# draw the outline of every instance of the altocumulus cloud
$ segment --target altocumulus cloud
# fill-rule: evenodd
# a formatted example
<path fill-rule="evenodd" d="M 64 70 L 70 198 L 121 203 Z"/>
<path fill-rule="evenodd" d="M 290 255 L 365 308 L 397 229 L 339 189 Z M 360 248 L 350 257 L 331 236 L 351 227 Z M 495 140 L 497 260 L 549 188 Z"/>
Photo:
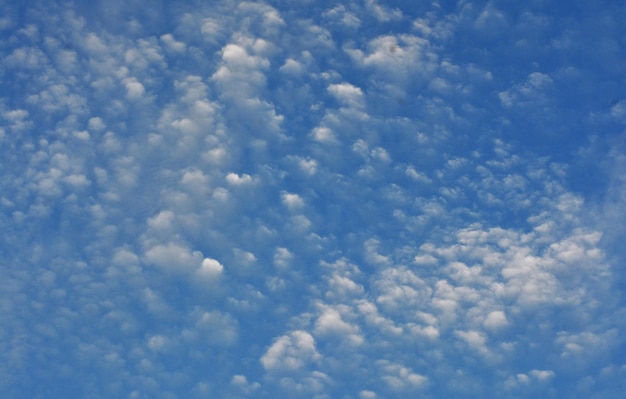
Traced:
<path fill-rule="evenodd" d="M 551 5 L 477 1 L 401 4 L 395 1 L 297 2 L 292 0 L 241 2 L 225 0 L 206 5 L 195 2 L 98 1 L 82 4 L 37 1 L 0 6 L 0 271 L 0 392 L 3 397 L 253 398 L 467 398 L 499 396 L 504 398 L 623 397 L 626 379 L 623 223 L 626 218 L 623 76 L 626 6 L 610 1 L 564 9 Z"/>

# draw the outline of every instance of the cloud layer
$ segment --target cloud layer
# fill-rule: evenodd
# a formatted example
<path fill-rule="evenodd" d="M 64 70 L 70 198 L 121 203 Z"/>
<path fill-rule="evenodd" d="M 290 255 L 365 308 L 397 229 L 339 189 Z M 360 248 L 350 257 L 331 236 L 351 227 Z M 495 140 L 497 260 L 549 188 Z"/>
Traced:
<path fill-rule="evenodd" d="M 369 0 L 324 5 L 286 0 L 269 2 L 220 1 L 210 6 L 181 2 L 100 1 L 89 5 L 58 3 L 2 6 L 0 57 L 0 207 L 2 287 L 0 291 L 0 391 L 7 397 L 251 398 L 280 397 L 324 398 L 487 397 L 590 397 L 619 398 L 625 389 L 623 268 L 624 168 L 623 24 L 626 8 L 613 2 L 573 10 L 537 4 L 512 5 L 497 1 L 414 5 Z"/>

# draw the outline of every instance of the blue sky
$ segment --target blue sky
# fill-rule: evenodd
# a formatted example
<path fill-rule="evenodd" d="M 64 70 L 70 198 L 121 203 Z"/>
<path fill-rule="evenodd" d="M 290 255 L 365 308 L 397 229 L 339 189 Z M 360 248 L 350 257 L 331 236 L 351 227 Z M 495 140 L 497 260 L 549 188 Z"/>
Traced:
<path fill-rule="evenodd" d="M 626 388 L 625 289 L 626 161 L 626 6 L 623 2 L 389 1 L 128 1 L 57 2 L 0 2 L 0 357 L 0 394 L 13 398 L 439 398 L 621 398 Z"/>

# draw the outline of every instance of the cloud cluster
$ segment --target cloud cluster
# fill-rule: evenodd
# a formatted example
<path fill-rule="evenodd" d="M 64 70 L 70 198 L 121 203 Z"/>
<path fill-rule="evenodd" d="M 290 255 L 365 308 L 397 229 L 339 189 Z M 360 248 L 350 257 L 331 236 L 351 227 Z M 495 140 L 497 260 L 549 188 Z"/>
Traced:
<path fill-rule="evenodd" d="M 270 2 L 217 2 L 208 6 L 162 2 L 150 8 L 140 1 L 73 5 L 59 2 L 1 6 L 0 31 L 5 39 L 0 46 L 0 216 L 3 283 L 0 298 L 0 392 L 15 398 L 74 396 L 143 398 L 266 397 L 326 398 L 485 397 L 497 392 L 503 397 L 620 397 L 626 377 L 623 355 L 624 309 L 621 235 L 624 216 L 623 102 L 615 92 L 605 100 L 592 100 L 621 78 L 620 69 L 593 64 L 594 56 L 621 63 L 623 7 L 566 16 L 539 4 L 513 6 L 494 2 L 400 6 L 371 0 L 334 5 L 287 1 Z"/>

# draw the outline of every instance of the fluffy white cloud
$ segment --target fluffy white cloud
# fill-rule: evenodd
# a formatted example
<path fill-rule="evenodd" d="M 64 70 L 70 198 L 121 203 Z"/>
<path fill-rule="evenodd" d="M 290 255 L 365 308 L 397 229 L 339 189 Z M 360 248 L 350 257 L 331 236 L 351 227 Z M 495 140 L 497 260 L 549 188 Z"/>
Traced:
<path fill-rule="evenodd" d="M 281 198 L 284 205 L 291 210 L 296 210 L 301 208 L 304 206 L 304 202 L 302 198 L 297 194 L 290 193 L 286 192 L 282 192 L 284 193 L 281 193 Z"/>
<path fill-rule="evenodd" d="M 214 259 L 209 258 L 205 258 L 202 262 L 198 273 L 203 277 L 213 278 L 221 274 L 224 268 L 222 264 L 218 261 Z"/>
<path fill-rule="evenodd" d="M 332 84 L 328 87 L 328 91 L 332 94 L 339 100 L 348 106 L 357 107 L 363 107 L 363 93 L 361 89 L 349 83 L 344 82 L 339 84 Z"/>
<path fill-rule="evenodd" d="M 201 262 L 201 253 L 197 251 L 192 251 L 187 247 L 181 244 L 172 242 L 164 244 L 158 244 L 147 248 L 144 254 L 146 261 L 169 271 L 178 272 L 178 271 L 185 272 L 191 270 Z"/>
<path fill-rule="evenodd" d="M 428 379 L 422 375 L 415 373 L 412 369 L 405 367 L 400 364 L 385 360 L 380 360 L 375 363 L 380 368 L 382 376 L 381 379 L 393 390 L 405 390 L 412 391 L 423 386 L 428 383 Z"/>
<path fill-rule="evenodd" d="M 317 351 L 313 336 L 305 331 L 297 330 L 280 337 L 272 344 L 261 358 L 261 362 L 264 368 L 269 371 L 294 371 L 300 369 L 309 363 L 319 361 L 322 357 Z"/>
<path fill-rule="evenodd" d="M 230 185 L 239 186 L 250 184 L 253 180 L 251 176 L 245 173 L 240 175 L 235 173 L 230 173 L 226 175 L 226 180 Z"/>
<path fill-rule="evenodd" d="M 483 323 L 486 328 L 490 330 L 498 330 L 502 328 L 507 326 L 509 323 L 505 313 L 502 311 L 493 311 L 488 314 Z"/>
<path fill-rule="evenodd" d="M 314 331 L 316 335 L 323 337 L 334 336 L 339 337 L 344 340 L 347 344 L 355 346 L 363 344 L 364 340 L 359 331 L 358 327 L 343 320 L 341 315 L 338 310 L 331 308 L 322 306 L 320 314 L 315 323 Z"/>

